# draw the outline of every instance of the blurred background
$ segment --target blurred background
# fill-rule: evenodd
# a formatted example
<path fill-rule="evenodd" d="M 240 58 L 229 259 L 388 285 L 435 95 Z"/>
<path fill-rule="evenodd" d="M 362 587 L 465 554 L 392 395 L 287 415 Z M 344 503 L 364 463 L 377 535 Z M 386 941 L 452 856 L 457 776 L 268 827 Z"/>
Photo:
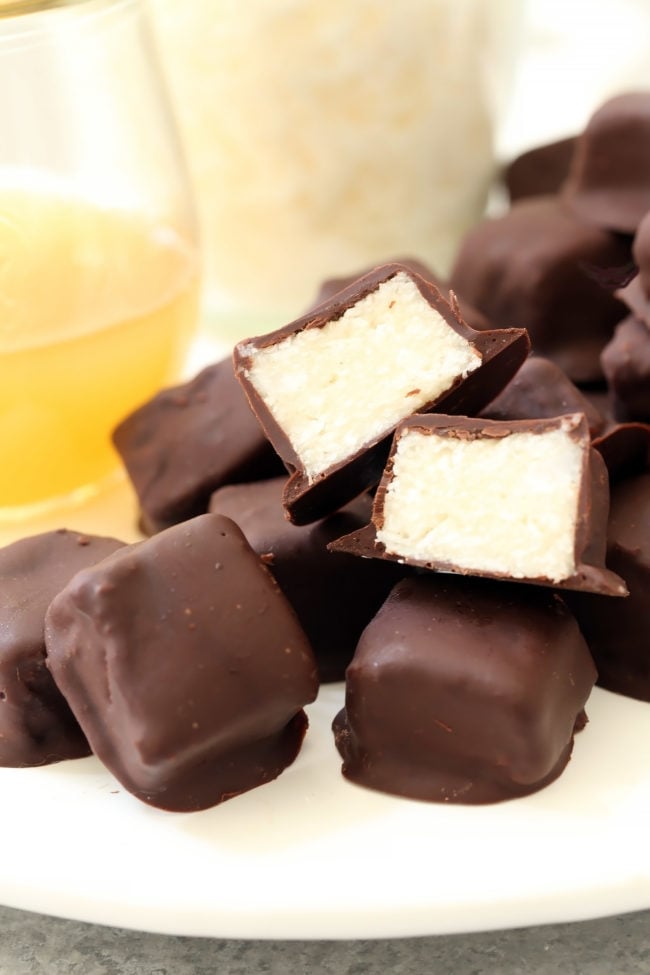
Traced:
<path fill-rule="evenodd" d="M 498 133 L 498 153 L 504 159 L 534 144 L 573 134 L 582 129 L 590 113 L 605 99 L 618 92 L 650 87 L 650 4 L 645 0 L 522 0 L 523 15 L 520 47 L 513 85 Z"/>
<path fill-rule="evenodd" d="M 446 275 L 462 235 L 484 210 L 488 188 L 500 163 L 533 145 L 580 131 L 594 108 L 612 93 L 650 85 L 650 4 L 645 0 L 405 0 L 399 5 L 368 0 L 248 0 L 245 5 L 228 0 L 148 0 L 188 156 L 200 217 L 205 267 L 204 316 L 227 341 L 267 330 L 301 314 L 315 297 L 321 279 L 354 273 L 392 257 L 414 255 Z"/>

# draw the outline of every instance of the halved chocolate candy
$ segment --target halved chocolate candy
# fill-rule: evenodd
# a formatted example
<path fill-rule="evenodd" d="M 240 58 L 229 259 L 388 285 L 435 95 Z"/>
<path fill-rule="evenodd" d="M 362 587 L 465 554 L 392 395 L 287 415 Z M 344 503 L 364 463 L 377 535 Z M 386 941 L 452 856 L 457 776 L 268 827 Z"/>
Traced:
<path fill-rule="evenodd" d="M 182 811 L 203 809 L 275 778 L 297 757 L 308 723 L 302 707 L 315 698 L 318 685 L 315 661 L 306 637 L 279 587 L 231 519 L 208 513 L 113 554 L 98 567 L 81 572 L 51 604 L 46 621 L 47 662 L 54 679 L 73 710 L 94 751 L 125 788 L 144 801 L 164 809 Z"/>
<path fill-rule="evenodd" d="M 494 802 L 534 792 L 560 775 L 571 755 L 574 733 L 585 725 L 584 707 L 596 678 L 595 667 L 577 624 L 558 595 L 547 590 L 448 576 L 422 576 L 401 581 L 363 634 L 346 677 L 346 705 L 334 721 L 335 742 L 343 758 L 343 775 L 361 785 L 402 796 L 447 803 L 481 803 Z"/>
<path fill-rule="evenodd" d="M 291 473 L 284 495 L 284 505 L 292 522 L 302 525 L 331 513 L 380 480 L 393 429 L 405 416 L 435 408 L 453 412 L 476 412 L 499 392 L 526 358 L 529 346 L 525 329 L 475 331 L 467 326 L 434 285 L 396 263 L 373 271 L 290 325 L 271 334 L 240 343 L 235 350 L 236 373 L 264 429 Z"/>
<path fill-rule="evenodd" d="M 398 426 L 386 470 L 376 495 L 371 524 L 330 544 L 330 549 L 396 560 L 434 570 L 591 591 L 620 596 L 627 594 L 623 581 L 604 566 L 609 491 L 606 467 L 599 453 L 591 449 L 588 426 L 584 414 L 572 414 L 555 419 L 505 422 L 434 415 L 411 417 Z"/>
<path fill-rule="evenodd" d="M 100 561 L 124 545 L 121 541 L 60 529 L 20 539 L 0 550 L 0 736 L 0 766 L 17 767 L 35 766 L 88 755 L 90 748 L 84 735 L 46 666 L 45 655 L 44 621 L 48 605 L 77 572 Z"/>

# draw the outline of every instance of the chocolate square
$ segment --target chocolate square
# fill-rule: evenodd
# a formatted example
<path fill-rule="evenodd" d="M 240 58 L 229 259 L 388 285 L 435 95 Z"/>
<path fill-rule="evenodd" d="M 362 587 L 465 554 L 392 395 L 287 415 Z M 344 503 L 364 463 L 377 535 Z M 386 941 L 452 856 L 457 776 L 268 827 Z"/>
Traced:
<path fill-rule="evenodd" d="M 307 639 L 278 585 L 230 519 L 210 513 L 169 529 L 144 542 L 119 551 L 95 568 L 79 573 L 51 604 L 46 621 L 47 664 L 95 752 L 126 789 L 146 802 L 164 809 L 184 811 L 206 808 L 277 777 L 298 753 L 308 723 L 302 707 L 315 698 L 318 686 L 315 662 Z"/>
<path fill-rule="evenodd" d="M 384 606 L 365 630 L 346 676 L 346 705 L 334 721 L 335 742 L 343 758 L 343 775 L 361 785 L 398 795 L 446 803 L 488 803 L 521 796 L 544 787 L 562 772 L 571 754 L 574 732 L 585 725 L 584 707 L 596 677 L 594 664 L 576 623 L 559 596 L 549 591 L 446 576 L 409 578 L 397 584 Z"/>
<path fill-rule="evenodd" d="M 577 218 L 554 197 L 539 197 L 517 203 L 503 216 L 482 221 L 466 235 L 457 256 L 449 284 L 458 295 L 478 308 L 494 326 L 522 326 L 528 330 L 533 352 L 553 359 L 577 385 L 603 381 L 600 353 L 612 334 L 614 326 L 626 313 L 625 306 L 613 295 L 609 280 L 613 273 L 631 262 L 630 241 Z"/>
<path fill-rule="evenodd" d="M 125 544 L 114 539 L 98 537 L 61 529 L 24 538 L 0 549 L 0 590 L 2 594 L 0 605 L 0 766 L 13 767 L 36 766 L 89 755 L 90 749 L 83 733 L 46 667 L 44 628 L 45 615 L 51 601 L 77 572 L 102 560 Z"/>

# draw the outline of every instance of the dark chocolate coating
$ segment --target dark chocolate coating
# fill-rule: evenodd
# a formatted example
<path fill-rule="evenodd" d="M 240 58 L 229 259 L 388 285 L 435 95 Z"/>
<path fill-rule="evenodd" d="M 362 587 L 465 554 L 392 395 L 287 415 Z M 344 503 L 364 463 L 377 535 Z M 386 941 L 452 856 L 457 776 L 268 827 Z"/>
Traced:
<path fill-rule="evenodd" d="M 553 194 L 558 191 L 567 177 L 578 137 L 572 136 L 532 148 L 522 153 L 510 162 L 504 171 L 503 178 L 511 202 L 526 198 Z"/>
<path fill-rule="evenodd" d="M 450 305 L 434 285 L 400 265 L 394 264 L 376 269 L 296 321 L 274 332 L 240 343 L 234 350 L 235 371 L 260 422 L 291 475 L 285 489 L 283 503 L 291 521 L 298 525 L 316 521 L 336 511 L 379 481 L 389 450 L 392 430 L 378 440 L 370 441 L 358 452 L 320 475 L 311 484 L 304 472 L 300 460 L 288 438 L 246 375 L 250 359 L 250 348 L 263 349 L 281 342 L 288 337 L 304 330 L 321 328 L 342 316 L 347 309 L 399 273 L 407 273 L 426 300 L 452 329 L 467 340 L 481 356 L 483 364 L 465 378 L 459 376 L 449 389 L 434 401 L 421 406 L 420 413 L 435 409 L 451 413 L 476 413 L 503 388 L 526 358 L 529 350 L 528 337 L 524 329 L 499 329 L 480 332 L 471 329 L 460 317 L 456 303 Z"/>
<path fill-rule="evenodd" d="M 284 467 L 265 437 L 249 407 L 235 378 L 231 360 L 226 359 L 204 369 L 188 383 L 162 391 L 125 419 L 114 431 L 113 439 L 135 489 L 141 507 L 143 528 L 149 534 L 207 511 L 210 495 L 221 485 L 262 479 L 280 474 Z"/>
<path fill-rule="evenodd" d="M 595 667 L 578 626 L 559 596 L 549 591 L 450 577 L 418 577 L 401 581 L 363 635 L 346 676 L 346 706 L 334 721 L 335 741 L 343 759 L 343 775 L 362 785 L 402 796 L 440 802 L 491 803 L 538 791 L 561 774 L 571 755 L 574 733 L 585 725 L 584 707 L 596 678 Z"/>
<path fill-rule="evenodd" d="M 635 263 L 639 270 L 639 279 L 642 289 L 647 301 L 650 297 L 650 211 L 644 215 L 640 223 L 636 232 L 633 244 L 633 256 Z"/>
<path fill-rule="evenodd" d="M 353 284 L 358 279 L 374 270 L 374 266 L 365 268 L 354 275 L 329 279 L 323 281 L 312 307 L 313 308 L 322 303 L 329 300 L 341 291 Z M 386 260 L 384 264 L 399 264 L 433 284 L 446 298 L 449 289 L 445 282 L 426 265 L 413 258 L 398 258 Z M 470 304 L 462 299 L 458 299 L 458 306 L 461 318 L 472 328 L 479 331 L 487 330 L 492 327 L 486 317 Z"/>
<path fill-rule="evenodd" d="M 214 493 L 209 510 L 228 516 L 239 525 L 252 548 L 261 555 L 294 609 L 309 639 L 317 661 L 321 681 L 342 681 L 362 631 L 384 601 L 393 585 L 406 571 L 396 564 L 370 560 L 360 560 L 349 554 L 328 552 L 327 543 L 367 523 L 372 503 L 368 495 L 360 497 L 337 513 L 309 526 L 294 526 L 287 521 L 282 505 L 282 494 L 286 477 L 263 482 L 225 487 Z"/>
<path fill-rule="evenodd" d="M 580 218 L 602 227 L 625 233 L 634 233 L 644 215 L 650 208 L 650 92 L 631 92 L 609 99 L 593 114 L 578 140 L 567 179 L 562 190 L 563 199 Z"/>
<path fill-rule="evenodd" d="M 231 519 L 208 513 L 167 530 L 142 543 L 119 551 L 95 568 L 81 572 L 51 604 L 46 620 L 47 663 L 95 752 L 126 789 L 149 804 L 178 812 L 203 809 L 273 779 L 297 756 L 307 726 L 303 706 L 315 698 L 318 686 L 314 656 L 294 613 L 272 577 Z"/>
<path fill-rule="evenodd" d="M 637 273 L 628 283 L 617 292 L 617 296 L 625 303 L 637 318 L 650 328 L 650 212 L 648 212 L 641 221 L 635 235 L 632 250 L 632 254 Z"/>
<path fill-rule="evenodd" d="M 605 434 L 596 439 L 593 445 L 604 459 L 609 475 L 610 485 L 650 470 L 650 425 L 642 423 L 631 423 L 615 424 L 608 429 Z"/>
<path fill-rule="evenodd" d="M 91 751 L 85 737 L 45 664 L 44 620 L 47 608 L 54 597 L 78 571 L 98 562 L 122 546 L 122 542 L 61 529 L 21 539 L 0 550 L 0 721 L 0 766 L 11 767 L 37 766 L 88 755 Z"/>
<path fill-rule="evenodd" d="M 632 315 L 623 320 L 617 327 L 613 337 L 603 351 L 601 358 L 602 365 L 613 400 L 613 409 L 615 417 L 620 421 L 632 421 L 636 420 L 645 422 L 650 420 L 650 327 Z"/>
<path fill-rule="evenodd" d="M 521 201 L 502 217 L 483 221 L 467 234 L 460 248 L 450 280 L 452 290 L 482 311 L 495 326 L 522 326 L 528 329 L 533 352 L 553 359 L 576 384 L 602 381 L 600 353 L 611 336 L 615 325 L 626 313 L 626 308 L 611 292 L 608 283 L 612 271 L 630 263 L 630 241 L 580 221 L 569 212 L 553 196 Z"/>
<path fill-rule="evenodd" d="M 583 466 L 574 542 L 576 573 L 560 581 L 539 577 L 514 577 L 478 568 L 469 569 L 444 561 L 422 561 L 400 553 L 389 553 L 377 538 L 377 530 L 383 528 L 384 502 L 393 477 L 393 462 L 401 433 L 414 428 L 423 433 L 455 439 L 502 438 L 511 434 L 525 432 L 542 434 L 558 427 L 561 419 L 514 421 L 494 421 L 485 419 L 436 415 L 415 415 L 399 424 L 385 471 L 375 496 L 371 523 L 364 528 L 330 543 L 330 551 L 347 552 L 361 556 L 394 560 L 432 571 L 508 580 L 512 582 L 602 593 L 611 596 L 626 596 L 627 592 L 623 580 L 605 567 L 606 536 L 609 501 L 608 471 L 599 452 L 591 448 L 588 427 L 584 415 L 577 415 L 578 424 L 572 435 L 583 447 Z"/>
<path fill-rule="evenodd" d="M 594 404 L 588 400 L 555 363 L 541 356 L 530 356 L 508 385 L 481 413 L 481 417 L 497 420 L 539 419 L 555 417 L 570 413 L 582 412 L 586 416 L 591 437 L 597 436 L 604 428 L 605 420 Z"/>
<path fill-rule="evenodd" d="M 625 600 L 610 600 L 595 595 L 569 594 L 570 603 L 593 655 L 598 671 L 598 685 L 636 699 L 650 701 L 650 425 L 627 424 L 617 428 L 595 443 L 607 462 L 612 482 L 610 512 L 607 541 L 607 561 L 626 581 L 630 594 Z"/>

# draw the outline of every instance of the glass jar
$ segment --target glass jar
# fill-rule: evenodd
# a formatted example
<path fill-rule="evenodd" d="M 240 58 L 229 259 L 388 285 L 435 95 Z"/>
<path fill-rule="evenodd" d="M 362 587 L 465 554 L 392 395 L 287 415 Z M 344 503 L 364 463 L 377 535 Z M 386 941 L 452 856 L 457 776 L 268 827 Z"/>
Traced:
<path fill-rule="evenodd" d="M 109 440 L 113 428 L 122 417 L 179 374 L 197 317 L 198 267 L 195 222 L 184 165 L 141 4 L 135 0 L 83 0 L 39 3 L 30 0 L 0 4 L 0 372 L 0 520 L 24 518 L 68 498 L 79 499 L 97 488 L 120 464 Z"/>
<path fill-rule="evenodd" d="M 520 0 L 303 0 L 191 0 L 150 0 L 194 179 L 205 248 L 208 313 L 223 337 L 235 339 L 294 318 L 312 301 L 322 278 L 343 276 L 398 256 L 418 257 L 444 276 L 463 232 L 482 214 L 494 165 L 493 131 L 513 62 L 522 6 Z"/>

